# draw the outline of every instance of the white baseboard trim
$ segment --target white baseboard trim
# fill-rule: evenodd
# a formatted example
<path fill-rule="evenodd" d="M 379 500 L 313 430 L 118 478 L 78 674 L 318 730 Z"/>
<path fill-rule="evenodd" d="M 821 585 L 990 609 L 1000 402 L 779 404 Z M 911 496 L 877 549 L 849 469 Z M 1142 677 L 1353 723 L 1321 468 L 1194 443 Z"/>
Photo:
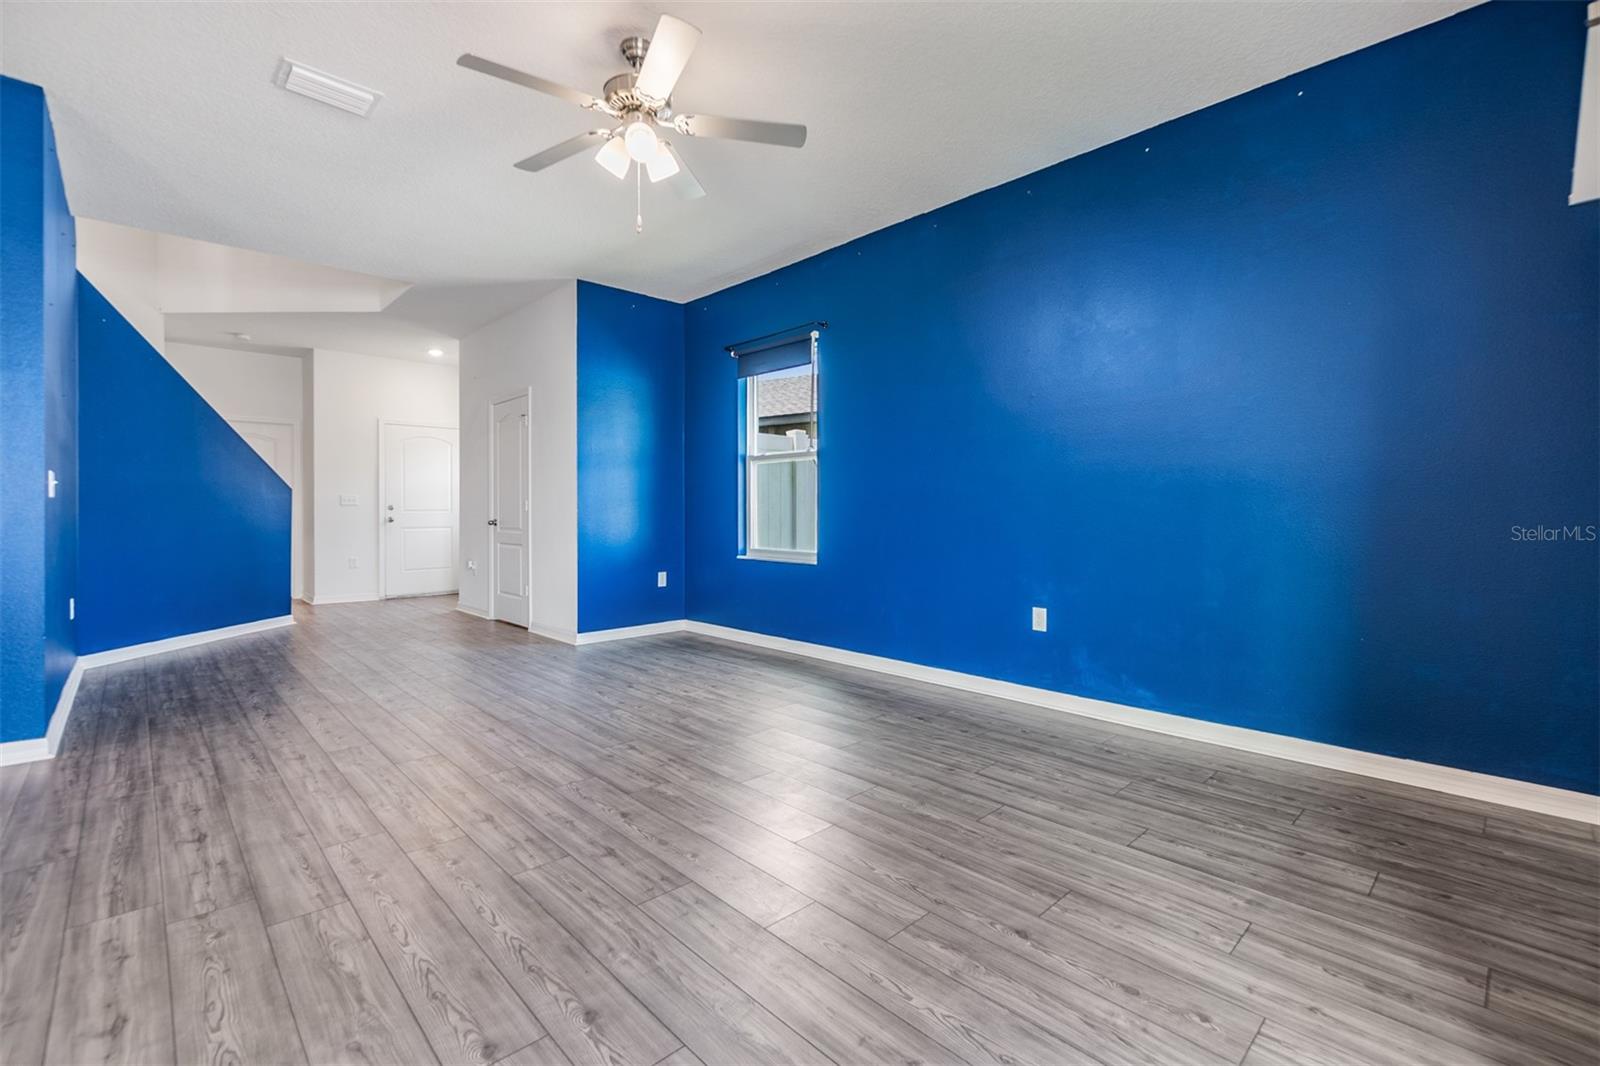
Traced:
<path fill-rule="evenodd" d="M 529 633 L 568 645 L 575 645 L 582 642 L 581 638 L 571 630 L 534 623 L 525 627 Z M 495 620 L 486 610 L 458 603 L 455 610 L 475 618 L 486 620 Z"/>
<path fill-rule="evenodd" d="M 577 633 L 570 630 L 533 623 L 526 629 L 532 634 L 573 646 L 580 646 L 655 635 L 684 632 L 688 623 L 682 619 L 633 626 Z M 492 620 L 487 611 L 459 603 L 454 610 L 476 618 Z"/>
<path fill-rule="evenodd" d="M 18 740 L 0 743 L 0 767 L 50 759 L 56 754 L 79 689 L 85 666 L 81 658 L 75 661 L 63 686 L 47 726 L 45 737 Z"/>
<path fill-rule="evenodd" d="M 295 624 L 291 614 L 84 655 L 76 659 L 53 712 L 44 737 L 0 743 L 0 766 L 17 764 L 53 758 L 57 752 L 85 670 L 254 633 L 267 631 Z"/>
<path fill-rule="evenodd" d="M 602 630 L 576 633 L 575 644 L 582 645 L 601 643 L 632 638 L 684 632 L 688 623 L 682 619 Z"/>
<path fill-rule="evenodd" d="M 1073 715 L 1412 786 L 1591 824 L 1600 824 L 1600 797 L 1528 782 L 1375 753 L 1119 704 L 853 651 L 689 620 L 682 627 L 687 632 L 1056 710 Z"/>
<path fill-rule="evenodd" d="M 0 767 L 23 764 L 50 759 L 55 754 L 48 746 L 46 737 L 0 742 Z"/>
<path fill-rule="evenodd" d="M 283 615 L 195 633 L 185 634 L 150 642 L 88 654 L 79 658 L 77 662 L 86 669 L 117 663 L 201 645 L 216 641 L 295 625 L 293 615 Z"/>
<path fill-rule="evenodd" d="M 309 601 L 314 606 L 334 605 L 355 603 L 374 602 L 379 600 L 380 596 L 375 593 L 366 593 L 334 596 L 318 596 Z"/>
<path fill-rule="evenodd" d="M 53 757 L 58 750 L 86 668 L 84 658 L 76 658 L 48 724 L 45 739 L 47 755 L 43 757 Z"/>
<path fill-rule="evenodd" d="M 574 631 L 562 628 L 548 626 L 538 623 L 532 623 L 525 628 L 532 634 L 570 645 L 577 645 L 577 636 Z"/>

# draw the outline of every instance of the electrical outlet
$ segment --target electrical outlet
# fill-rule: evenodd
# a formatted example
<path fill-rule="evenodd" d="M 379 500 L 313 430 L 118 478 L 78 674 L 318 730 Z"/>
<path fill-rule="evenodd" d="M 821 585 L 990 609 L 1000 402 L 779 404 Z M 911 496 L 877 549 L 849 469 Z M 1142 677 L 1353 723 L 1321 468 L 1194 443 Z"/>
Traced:
<path fill-rule="evenodd" d="M 69 597 L 69 621 L 75 620 L 75 597 Z"/>
<path fill-rule="evenodd" d="M 1032 608 L 1032 630 L 1036 632 L 1047 632 L 1047 608 L 1036 606 Z"/>
<path fill-rule="evenodd" d="M 658 571 L 657 575 L 656 584 L 658 588 L 663 588 L 667 587 L 667 571 Z"/>
<path fill-rule="evenodd" d="M 357 557 L 352 556 L 347 558 L 347 568 L 353 570 L 358 568 L 358 562 Z"/>

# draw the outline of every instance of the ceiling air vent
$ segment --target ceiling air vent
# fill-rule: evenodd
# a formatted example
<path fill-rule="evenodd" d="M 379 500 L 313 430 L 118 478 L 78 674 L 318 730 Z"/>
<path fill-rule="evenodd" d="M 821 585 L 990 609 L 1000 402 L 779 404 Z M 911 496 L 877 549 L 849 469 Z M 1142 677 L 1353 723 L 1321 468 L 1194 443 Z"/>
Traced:
<path fill-rule="evenodd" d="M 285 58 L 280 61 L 274 80 L 276 84 L 287 90 L 364 117 L 371 112 L 382 95 L 375 91 Z"/>

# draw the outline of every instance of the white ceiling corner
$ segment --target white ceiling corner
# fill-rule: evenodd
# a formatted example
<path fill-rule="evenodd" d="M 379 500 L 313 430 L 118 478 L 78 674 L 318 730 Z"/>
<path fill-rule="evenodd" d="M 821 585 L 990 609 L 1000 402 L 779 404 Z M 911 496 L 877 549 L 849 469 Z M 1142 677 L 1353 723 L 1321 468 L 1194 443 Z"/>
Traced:
<path fill-rule="evenodd" d="M 464 319 L 449 308 L 456 298 L 492 303 L 544 278 L 580 277 L 674 300 L 690 299 L 1459 11 L 1470 2 L 864 3 L 542 3 L 238 4 L 6 3 L 0 68 L 47 88 L 73 211 L 95 218 L 420 284 L 394 301 L 456 336 Z M 469 50 L 591 92 L 622 68 L 617 39 L 649 28 L 665 9 L 705 31 L 674 98 L 679 110 L 807 123 L 811 138 L 803 150 L 700 140 L 679 147 L 710 195 L 688 203 L 646 187 L 644 235 L 633 234 L 633 191 L 579 156 L 538 175 L 513 170 L 512 162 L 591 126 L 592 117 L 568 104 L 454 66 L 456 55 Z M 284 55 L 383 92 L 383 103 L 365 120 L 285 92 L 271 82 Z"/>

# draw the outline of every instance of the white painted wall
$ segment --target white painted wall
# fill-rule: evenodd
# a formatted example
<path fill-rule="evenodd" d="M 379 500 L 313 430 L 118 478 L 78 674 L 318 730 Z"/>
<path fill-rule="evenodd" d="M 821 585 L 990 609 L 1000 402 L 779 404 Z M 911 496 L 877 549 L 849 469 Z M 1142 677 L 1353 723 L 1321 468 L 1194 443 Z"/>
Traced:
<path fill-rule="evenodd" d="M 240 312 L 377 312 L 409 287 L 410 283 L 340 270 L 273 255 L 160 233 L 156 238 L 157 265 L 161 306 L 164 313 Z"/>
<path fill-rule="evenodd" d="M 312 490 L 312 538 L 314 603 L 346 602 L 376 598 L 380 590 L 378 566 L 380 504 L 378 478 L 379 422 L 383 420 L 456 427 L 460 404 L 457 368 L 317 348 L 311 356 Z M 355 505 L 341 505 L 340 497 L 354 495 Z"/>
<path fill-rule="evenodd" d="M 85 218 L 77 219 L 77 267 L 158 352 L 164 350 L 167 314 L 201 313 L 328 312 L 378 312 L 411 287 L 411 283 L 335 269 L 272 255 Z M 418 341 L 419 350 L 434 341 Z"/>
<path fill-rule="evenodd" d="M 77 268 L 158 352 L 164 351 L 165 329 L 163 313 L 160 308 L 157 235 L 151 232 L 85 218 L 76 220 Z"/>
<path fill-rule="evenodd" d="M 462 469 L 462 565 L 460 603 L 480 613 L 489 609 L 488 551 L 490 409 L 493 403 L 532 388 L 530 431 L 533 456 L 530 531 L 531 556 L 530 609 L 532 629 L 570 640 L 577 628 L 577 368 L 576 282 L 566 282 L 553 292 L 463 338 L 460 343 L 460 414 Z"/>
<path fill-rule="evenodd" d="M 289 422 L 294 427 L 297 474 L 292 503 L 292 546 L 291 595 L 305 597 L 306 546 L 308 535 L 305 501 L 311 490 L 311 469 L 307 446 L 309 434 L 305 412 L 305 360 L 298 357 L 235 351 L 174 342 L 167 345 L 165 357 L 193 388 L 226 420 Z"/>
<path fill-rule="evenodd" d="M 408 282 L 355 273 L 263 253 L 89 219 L 78 219 L 78 269 L 155 345 L 165 333 L 159 315 L 176 313 L 309 312 L 378 312 L 411 286 Z M 127 300 L 133 311 L 125 310 L 119 300 Z"/>
<path fill-rule="evenodd" d="M 221 349 L 173 341 L 165 357 L 211 406 L 227 418 L 301 421 L 303 416 L 303 359 L 291 356 Z"/>

